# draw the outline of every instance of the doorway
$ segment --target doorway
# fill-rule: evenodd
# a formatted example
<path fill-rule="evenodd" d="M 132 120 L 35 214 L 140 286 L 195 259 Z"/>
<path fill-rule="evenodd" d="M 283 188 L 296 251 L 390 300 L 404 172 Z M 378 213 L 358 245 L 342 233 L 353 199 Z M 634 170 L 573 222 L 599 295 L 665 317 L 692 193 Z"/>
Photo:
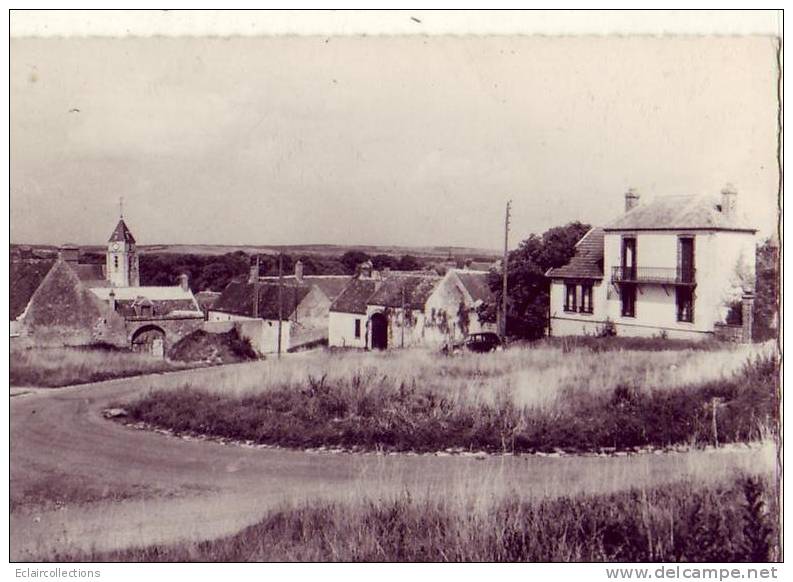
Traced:
<path fill-rule="evenodd" d="M 387 349 L 388 345 L 388 321 L 386 316 L 382 313 L 374 313 L 371 318 L 371 348 L 380 350 Z"/>

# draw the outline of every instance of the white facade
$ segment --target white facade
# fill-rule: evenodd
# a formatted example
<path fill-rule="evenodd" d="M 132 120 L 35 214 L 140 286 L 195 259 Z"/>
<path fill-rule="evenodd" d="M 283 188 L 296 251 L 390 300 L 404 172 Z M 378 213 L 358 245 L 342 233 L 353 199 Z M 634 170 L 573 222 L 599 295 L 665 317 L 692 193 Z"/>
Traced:
<path fill-rule="evenodd" d="M 328 338 L 328 345 L 338 347 L 367 348 L 367 318 L 366 314 L 360 314 L 330 311 L 329 315 Z"/>
<path fill-rule="evenodd" d="M 551 286 L 550 314 L 552 335 L 598 335 L 609 321 L 618 335 L 633 336 L 663 336 L 682 339 L 704 339 L 712 337 L 715 323 L 724 322 L 730 303 L 740 302 L 743 293 L 752 289 L 754 284 L 756 242 L 753 232 L 721 230 L 669 230 L 660 231 L 607 231 L 604 238 L 603 280 L 594 282 L 592 314 L 565 311 L 566 284 L 576 285 L 577 307 L 581 305 L 581 281 L 554 279 Z M 623 294 L 627 284 L 619 282 L 624 237 L 634 237 L 636 241 L 636 294 L 633 316 L 623 315 Z M 680 273 L 680 238 L 692 238 L 694 247 L 694 285 L 690 286 L 674 282 L 674 275 Z M 684 301 L 685 288 L 690 288 L 693 295 L 691 321 L 683 321 L 679 315 L 678 300 Z M 658 282 L 658 271 L 673 279 L 664 283 Z"/>
<path fill-rule="evenodd" d="M 232 322 L 237 329 L 241 337 L 249 339 L 253 348 L 260 354 L 277 353 L 278 349 L 278 320 L 263 319 L 209 310 L 207 317 L 206 330 L 217 331 L 227 331 L 220 325 L 226 322 Z M 286 353 L 292 346 L 292 328 L 293 322 L 286 320 L 281 323 L 281 351 Z"/>
<path fill-rule="evenodd" d="M 475 310 L 477 305 L 453 270 L 449 270 L 437 283 L 421 308 L 406 308 L 372 304 L 367 305 L 365 314 L 331 311 L 329 319 L 329 345 L 339 347 L 371 348 L 377 344 L 372 337 L 380 324 L 387 327 L 386 348 L 396 348 L 421 346 L 439 347 L 449 342 L 461 341 L 467 334 L 495 330 L 495 325 L 480 322 Z"/>

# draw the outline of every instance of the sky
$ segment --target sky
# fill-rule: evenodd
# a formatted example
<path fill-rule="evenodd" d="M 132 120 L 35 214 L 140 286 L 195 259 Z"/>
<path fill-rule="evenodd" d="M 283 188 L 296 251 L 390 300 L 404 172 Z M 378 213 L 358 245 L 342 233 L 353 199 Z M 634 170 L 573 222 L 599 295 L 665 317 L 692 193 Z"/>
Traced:
<path fill-rule="evenodd" d="M 766 237 L 775 227 L 778 189 L 776 60 L 774 40 L 768 37 L 356 37 L 12 39 L 11 44 L 11 242 L 103 244 L 117 221 L 120 196 L 124 199 L 124 217 L 140 244 L 355 244 L 468 246 L 497 249 L 503 244 L 504 203 L 513 200 L 511 246 L 527 236 L 574 220 L 603 225 L 623 211 L 625 190 L 633 186 L 646 201 L 661 195 L 718 193 L 728 181 L 737 187 L 739 205 Z"/>

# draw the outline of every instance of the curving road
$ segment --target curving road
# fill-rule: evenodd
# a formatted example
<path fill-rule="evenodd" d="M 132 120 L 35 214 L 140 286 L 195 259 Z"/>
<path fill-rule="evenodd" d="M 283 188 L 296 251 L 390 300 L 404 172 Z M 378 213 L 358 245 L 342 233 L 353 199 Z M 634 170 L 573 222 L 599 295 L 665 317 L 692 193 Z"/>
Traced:
<path fill-rule="evenodd" d="M 620 457 L 490 457 L 483 459 L 456 456 L 317 454 L 284 450 L 261 449 L 188 440 L 125 427 L 103 419 L 100 412 L 113 403 L 122 402 L 156 386 L 175 386 L 188 380 L 213 381 L 223 376 L 217 367 L 50 390 L 34 390 L 11 398 L 11 498 L 17 502 L 11 514 L 11 560 L 26 560 L 75 549 L 106 549 L 209 538 L 228 534 L 257 521 L 267 510 L 279 505 L 320 498 L 351 501 L 410 491 L 412 495 L 442 495 L 452 502 L 473 497 L 484 499 L 511 491 L 528 496 L 614 491 L 631 485 L 656 484 L 690 476 L 715 480 L 739 468 L 749 471 L 771 471 L 775 465 L 772 446 L 734 448 L 708 452 Z M 52 496 L 78 500 L 57 506 L 39 501 Z"/>

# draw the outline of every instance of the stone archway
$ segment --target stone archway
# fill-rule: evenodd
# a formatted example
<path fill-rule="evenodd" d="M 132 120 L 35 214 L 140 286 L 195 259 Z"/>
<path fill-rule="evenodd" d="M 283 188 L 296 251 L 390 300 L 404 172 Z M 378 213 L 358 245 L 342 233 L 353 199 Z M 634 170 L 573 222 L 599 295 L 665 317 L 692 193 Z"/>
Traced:
<path fill-rule="evenodd" d="M 166 335 L 164 330 L 158 326 L 154 325 L 145 325 L 135 331 L 132 336 L 131 343 L 133 351 L 145 353 L 162 358 L 165 354 L 165 343 Z"/>
<path fill-rule="evenodd" d="M 371 349 L 387 349 L 388 345 L 388 317 L 383 313 L 376 313 L 371 316 Z"/>

